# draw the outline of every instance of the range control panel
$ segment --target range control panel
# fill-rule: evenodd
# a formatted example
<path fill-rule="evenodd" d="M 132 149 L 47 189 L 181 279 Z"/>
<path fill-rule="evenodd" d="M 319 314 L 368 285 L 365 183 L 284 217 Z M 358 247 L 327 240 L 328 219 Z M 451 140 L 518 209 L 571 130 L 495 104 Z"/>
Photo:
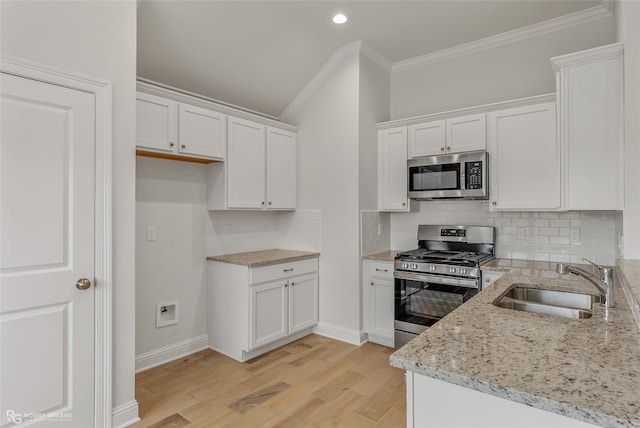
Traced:
<path fill-rule="evenodd" d="M 441 229 L 440 232 L 440 236 L 443 237 L 466 237 L 466 229 L 459 229 L 455 228 L 457 229 Z"/>

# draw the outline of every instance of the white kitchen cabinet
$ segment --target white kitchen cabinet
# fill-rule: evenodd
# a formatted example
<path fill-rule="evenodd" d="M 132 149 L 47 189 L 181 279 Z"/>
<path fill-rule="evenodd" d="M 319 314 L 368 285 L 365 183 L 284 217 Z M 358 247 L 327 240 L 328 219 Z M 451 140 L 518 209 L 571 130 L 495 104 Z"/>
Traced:
<path fill-rule="evenodd" d="M 297 147 L 296 134 L 244 119 L 229 117 L 228 122 L 227 162 L 209 165 L 207 173 L 208 187 L 208 210 L 242 209 L 295 210 L 297 203 Z"/>
<path fill-rule="evenodd" d="M 266 137 L 266 195 L 267 209 L 273 209 L 292 210 L 296 208 L 297 204 L 297 143 L 296 134 L 286 131 L 270 127 L 268 127 Z"/>
<path fill-rule="evenodd" d="M 209 311 L 208 324 L 209 344 L 210 348 L 237 360 L 246 361 L 275 348 L 309 334 L 318 321 L 318 258 L 282 263 L 261 267 L 252 267 L 215 261 L 208 261 Z"/>
<path fill-rule="evenodd" d="M 407 175 L 407 128 L 405 127 L 378 130 L 378 211 L 409 211 L 410 207 L 407 188 L 408 184 Z"/>
<path fill-rule="evenodd" d="M 178 128 L 177 115 L 178 103 L 164 98 L 140 92 L 136 94 L 136 147 L 170 153 L 177 153 Z"/>
<path fill-rule="evenodd" d="M 505 274 L 505 272 L 497 271 L 487 270 L 483 268 L 482 271 L 482 279 L 483 283 L 482 285 L 483 289 L 485 289 L 491 286 L 491 285 Z"/>
<path fill-rule="evenodd" d="M 363 298 L 365 331 L 368 335 L 368 340 L 385 346 L 394 347 L 394 293 L 393 262 L 387 262 L 363 260 Z"/>
<path fill-rule="evenodd" d="M 145 155 L 157 154 L 161 157 L 176 159 L 201 159 L 222 160 L 225 156 L 226 134 L 226 115 L 210 110 L 178 102 L 154 95 L 138 92 L 136 102 L 136 143 L 138 150 L 138 154 Z"/>
<path fill-rule="evenodd" d="M 408 126 L 409 158 L 449 153 L 456 153 L 486 149 L 486 122 L 485 113 L 456 117 Z"/>
<path fill-rule="evenodd" d="M 251 318 L 249 350 L 254 349 L 267 344 L 284 337 L 288 335 L 288 326 L 287 321 L 288 310 L 287 306 L 288 280 L 283 279 L 250 287 L 250 320 Z"/>
<path fill-rule="evenodd" d="M 513 108 L 492 112 L 487 114 L 490 163 L 490 210 L 517 210 L 521 211 L 532 210 L 540 211 L 561 209 L 561 156 L 560 143 L 556 136 L 556 111 L 555 102 Z"/>
<path fill-rule="evenodd" d="M 178 150 L 181 154 L 201 156 L 219 159 L 221 160 L 225 158 L 226 144 L 226 132 L 227 118 L 224 114 L 198 107 L 180 103 L 179 108 L 179 118 L 178 122 L 179 126 Z"/>
<path fill-rule="evenodd" d="M 422 375 L 408 370 L 406 374 L 407 408 L 407 428 L 437 427 L 442 428 L 466 427 L 489 428 L 510 427 L 535 428 L 544 427 L 567 428 L 594 428 L 595 425 L 565 416 L 536 408 L 531 405 L 527 405 Z M 464 403 L 464 411 L 460 411 L 459 403 Z"/>
<path fill-rule="evenodd" d="M 226 166 L 227 194 L 227 208 L 264 208 L 265 204 L 266 148 L 265 142 L 266 126 L 250 121 L 236 118 L 228 118 L 228 144 Z"/>
<path fill-rule="evenodd" d="M 557 57 L 551 59 L 556 71 L 557 93 L 560 121 L 560 138 L 564 147 L 565 163 L 565 199 L 564 204 L 566 210 L 622 210 L 624 198 L 623 191 L 623 129 L 623 43 L 619 43 Z"/>

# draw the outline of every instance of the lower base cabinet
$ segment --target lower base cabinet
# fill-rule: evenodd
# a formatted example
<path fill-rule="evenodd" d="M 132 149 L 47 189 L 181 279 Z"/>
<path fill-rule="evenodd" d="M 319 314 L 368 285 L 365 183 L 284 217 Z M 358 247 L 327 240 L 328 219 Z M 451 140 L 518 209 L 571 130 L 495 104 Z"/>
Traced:
<path fill-rule="evenodd" d="M 394 293 L 393 262 L 386 262 L 363 260 L 363 295 L 364 317 L 365 332 L 367 333 L 369 341 L 390 347 L 394 347 Z"/>
<path fill-rule="evenodd" d="M 311 329 L 318 323 L 318 258 L 254 268 L 226 263 L 210 261 L 208 267 L 209 299 L 209 316 L 208 331 L 210 348 L 240 361 L 246 361 L 270 350 L 311 333 Z"/>
<path fill-rule="evenodd" d="M 552 427 L 557 428 L 593 428 L 597 426 L 582 421 L 533 407 L 422 375 L 408 370 L 406 376 L 407 402 L 407 428 L 437 427 L 442 428 L 466 427 L 485 428 L 509 428 L 513 427 L 526 428 Z M 463 402 L 464 411 L 460 411 Z"/>

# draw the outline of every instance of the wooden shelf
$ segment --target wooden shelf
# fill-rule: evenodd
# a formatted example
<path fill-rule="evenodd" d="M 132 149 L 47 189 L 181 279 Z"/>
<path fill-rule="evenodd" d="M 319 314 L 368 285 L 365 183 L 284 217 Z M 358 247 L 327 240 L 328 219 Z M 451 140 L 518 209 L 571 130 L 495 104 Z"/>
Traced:
<path fill-rule="evenodd" d="M 136 155 L 138 156 L 156 158 L 173 160 L 187 162 L 204 164 L 208 164 L 218 162 L 220 162 L 217 160 L 200 158 L 174 154 L 153 152 L 141 150 L 136 150 Z"/>

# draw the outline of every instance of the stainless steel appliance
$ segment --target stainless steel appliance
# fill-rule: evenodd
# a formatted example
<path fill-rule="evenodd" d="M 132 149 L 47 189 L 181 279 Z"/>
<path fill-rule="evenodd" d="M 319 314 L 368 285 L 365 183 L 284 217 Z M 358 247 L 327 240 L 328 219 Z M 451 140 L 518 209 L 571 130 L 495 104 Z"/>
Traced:
<path fill-rule="evenodd" d="M 476 226 L 450 226 L 420 225 L 418 231 L 418 249 L 397 253 L 394 264 L 395 347 L 399 348 L 479 292 L 482 288 L 481 265 L 494 258 L 495 232 L 494 227 Z"/>
<path fill-rule="evenodd" d="M 409 198 L 420 200 L 447 199 L 488 199 L 488 154 L 484 151 L 477 151 L 454 154 L 420 157 L 408 161 L 408 194 Z"/>

